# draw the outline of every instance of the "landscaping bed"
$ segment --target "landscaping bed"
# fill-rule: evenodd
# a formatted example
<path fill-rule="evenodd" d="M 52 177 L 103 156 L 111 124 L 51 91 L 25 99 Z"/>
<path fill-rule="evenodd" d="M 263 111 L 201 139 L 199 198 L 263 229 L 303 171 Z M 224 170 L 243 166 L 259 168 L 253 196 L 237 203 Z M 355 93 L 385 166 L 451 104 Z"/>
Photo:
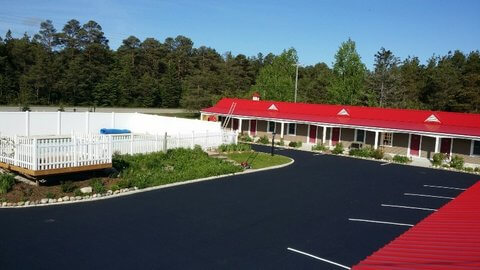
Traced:
<path fill-rule="evenodd" d="M 250 158 L 254 158 L 249 164 L 252 169 L 257 169 L 274 166 L 285 164 L 293 160 L 285 156 L 280 155 L 276 155 L 272 156 L 270 154 L 258 152 L 254 154 L 251 152 L 244 152 L 240 153 L 231 153 L 227 154 L 228 158 L 237 162 L 240 163 L 247 161 Z"/>

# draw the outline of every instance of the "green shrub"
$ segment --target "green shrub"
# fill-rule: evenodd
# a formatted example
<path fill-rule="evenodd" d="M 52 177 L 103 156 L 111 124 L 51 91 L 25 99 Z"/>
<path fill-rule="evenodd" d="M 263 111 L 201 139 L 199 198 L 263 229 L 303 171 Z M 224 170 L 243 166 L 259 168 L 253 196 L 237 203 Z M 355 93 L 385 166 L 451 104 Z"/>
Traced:
<path fill-rule="evenodd" d="M 432 158 L 432 165 L 437 166 L 441 166 L 446 158 L 446 155 L 443 153 L 435 153 Z"/>
<path fill-rule="evenodd" d="M 474 168 L 470 167 L 464 167 L 463 169 L 467 172 L 474 172 Z"/>
<path fill-rule="evenodd" d="M 79 190 L 81 189 L 75 189 L 74 192 L 74 196 L 83 196 L 83 193 Z"/>
<path fill-rule="evenodd" d="M 379 159 L 383 159 L 384 157 L 384 151 L 381 149 L 374 149 L 373 151 L 372 149 L 371 156 L 373 158 L 379 160 Z"/>
<path fill-rule="evenodd" d="M 260 137 L 257 142 L 261 144 L 269 144 L 270 142 L 270 141 L 266 135 L 265 135 L 261 137 Z"/>
<path fill-rule="evenodd" d="M 47 192 L 46 194 L 46 198 L 50 199 L 54 199 L 56 196 L 56 194 L 52 192 Z"/>
<path fill-rule="evenodd" d="M 131 181 L 128 179 L 122 179 L 117 182 L 118 187 L 122 189 L 124 188 L 128 188 L 133 187 Z"/>
<path fill-rule="evenodd" d="M 464 159 L 461 157 L 456 155 L 452 157 L 449 164 L 451 168 L 454 168 L 459 170 L 463 169 L 464 163 Z"/>
<path fill-rule="evenodd" d="M 344 148 L 342 143 L 337 143 L 332 151 L 333 154 L 342 154 L 344 152 Z"/>
<path fill-rule="evenodd" d="M 396 155 L 393 157 L 393 161 L 399 163 L 404 163 L 402 164 L 410 163 L 411 161 L 411 159 L 406 156 Z"/>
<path fill-rule="evenodd" d="M 241 141 L 248 142 L 253 142 L 253 139 L 247 134 L 240 134 L 239 136 L 239 140 Z"/>
<path fill-rule="evenodd" d="M 218 147 L 218 150 L 221 152 L 228 152 L 247 151 L 251 151 L 251 146 L 248 144 L 238 143 L 240 144 L 223 144 Z"/>
<path fill-rule="evenodd" d="M 111 186 L 110 189 L 110 190 L 115 191 L 120 189 L 119 185 L 115 184 Z"/>
<path fill-rule="evenodd" d="M 13 186 L 15 182 L 14 176 L 11 174 L 0 174 L 0 194 L 5 194 L 9 191 L 10 191 Z"/>
<path fill-rule="evenodd" d="M 317 151 L 326 151 L 327 149 L 327 147 L 320 143 L 315 144 L 317 145 L 312 146 L 312 150 Z"/>
<path fill-rule="evenodd" d="M 476 172 L 480 172 L 480 167 L 475 167 L 474 170 Z"/>
<path fill-rule="evenodd" d="M 61 184 L 61 189 L 63 193 L 70 193 L 74 191 L 77 187 L 72 181 L 62 181 Z"/>
<path fill-rule="evenodd" d="M 365 147 L 367 148 L 351 149 L 349 151 L 349 155 L 351 156 L 366 157 L 370 157 L 371 155 L 371 148 Z"/>
<path fill-rule="evenodd" d="M 302 146 L 302 142 L 300 141 L 292 141 L 290 142 L 289 142 L 288 146 L 298 148 Z"/>
<path fill-rule="evenodd" d="M 285 145 L 283 137 L 282 139 L 281 137 L 280 141 L 275 143 L 276 145 L 283 146 Z"/>
<path fill-rule="evenodd" d="M 89 184 L 92 188 L 92 192 L 95 193 L 105 193 L 106 191 L 105 187 L 102 180 L 98 178 L 94 178 L 96 179 L 91 179 L 89 182 Z"/>

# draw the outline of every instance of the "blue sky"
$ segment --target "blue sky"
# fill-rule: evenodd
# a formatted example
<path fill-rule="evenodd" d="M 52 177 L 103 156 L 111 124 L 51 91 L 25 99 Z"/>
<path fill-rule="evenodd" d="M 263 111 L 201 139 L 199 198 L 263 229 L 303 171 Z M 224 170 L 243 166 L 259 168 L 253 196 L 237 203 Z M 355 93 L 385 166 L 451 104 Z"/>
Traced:
<path fill-rule="evenodd" d="M 259 52 L 265 53 L 272 52 L 278 55 L 284 48 L 294 47 L 298 52 L 300 63 L 307 65 L 324 62 L 331 66 L 339 45 L 350 37 L 357 43 L 357 49 L 367 67 L 372 68 L 374 54 L 382 47 L 392 50 L 394 54 L 402 59 L 409 56 L 417 56 L 424 62 L 434 54 L 443 56 L 449 51 L 458 49 L 465 52 L 480 49 L 480 1 L 407 0 L 373 1 L 344 1 L 244 0 L 128 0 L 117 1 L 111 0 L 65 0 L 61 1 L 35 0 L 2 0 L 0 11 L 0 35 L 4 36 L 7 29 L 11 29 L 16 37 L 26 32 L 32 35 L 38 31 L 40 20 L 51 19 L 59 31 L 69 19 L 75 18 L 83 23 L 91 19 L 97 21 L 103 28 L 112 48 L 116 49 L 128 35 L 135 35 L 142 40 L 147 37 L 153 37 L 161 41 L 168 37 L 184 35 L 192 39 L 196 47 L 204 45 L 215 48 L 220 54 L 229 51 L 235 54 L 255 55 Z"/>

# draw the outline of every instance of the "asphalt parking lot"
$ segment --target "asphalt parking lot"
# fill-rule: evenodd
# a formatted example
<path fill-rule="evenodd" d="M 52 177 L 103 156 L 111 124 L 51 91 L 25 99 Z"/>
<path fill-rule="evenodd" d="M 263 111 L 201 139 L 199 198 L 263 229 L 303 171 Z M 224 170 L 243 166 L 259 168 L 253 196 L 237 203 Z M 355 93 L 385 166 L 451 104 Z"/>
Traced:
<path fill-rule="evenodd" d="M 276 152 L 294 158 L 296 163 L 284 168 L 180 186 L 106 200 L 75 204 L 19 209 L 0 209 L 0 269 L 241 269 L 343 269 L 338 264 L 350 267 L 386 244 L 459 194 L 478 180 L 478 176 L 447 171 L 399 165 L 291 150 L 282 150 Z"/>

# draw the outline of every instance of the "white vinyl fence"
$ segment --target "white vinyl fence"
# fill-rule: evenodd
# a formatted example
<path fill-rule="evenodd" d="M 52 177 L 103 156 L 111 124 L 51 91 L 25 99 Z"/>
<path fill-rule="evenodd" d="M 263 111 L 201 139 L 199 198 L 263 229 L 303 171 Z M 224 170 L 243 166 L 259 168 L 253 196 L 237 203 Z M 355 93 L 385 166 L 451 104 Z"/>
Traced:
<path fill-rule="evenodd" d="M 26 137 L 16 136 L 0 136 L 0 162 L 35 171 L 112 163 L 112 153 L 127 154 L 149 153 L 163 151 L 174 148 L 192 148 L 197 144 L 204 150 L 217 147 L 222 144 L 237 143 L 237 134 L 233 132 L 193 132 L 188 133 L 164 134 L 151 135 L 147 134 L 127 134 L 105 135 L 90 134 L 80 135 L 43 137 L 35 136 Z"/>

